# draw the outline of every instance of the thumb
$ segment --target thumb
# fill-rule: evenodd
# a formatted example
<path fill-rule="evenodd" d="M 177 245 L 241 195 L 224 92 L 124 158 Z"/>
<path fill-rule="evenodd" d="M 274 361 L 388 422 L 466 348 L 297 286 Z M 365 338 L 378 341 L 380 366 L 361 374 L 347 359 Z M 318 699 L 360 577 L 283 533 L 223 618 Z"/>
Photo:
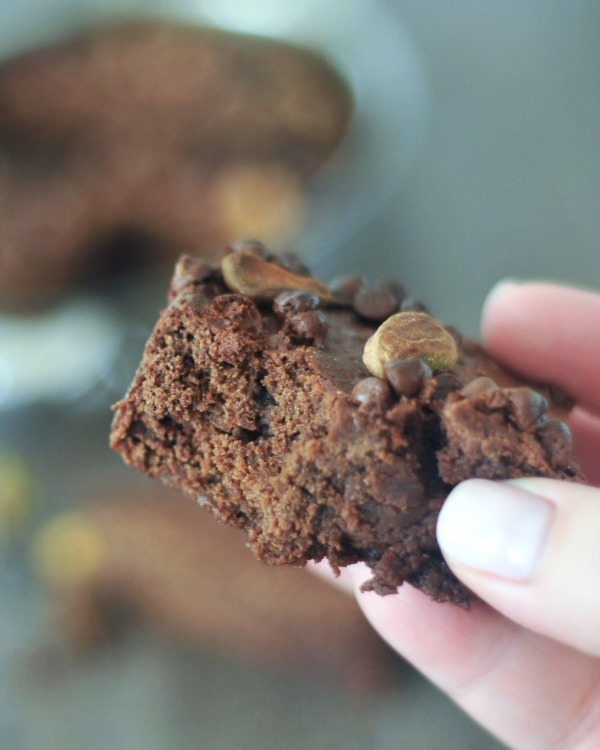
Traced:
<path fill-rule="evenodd" d="M 532 630 L 596 656 L 600 655 L 600 490 L 578 484 L 538 478 L 527 478 L 499 482 L 477 479 L 465 481 L 451 492 L 440 513 L 437 528 L 438 541 L 446 560 L 458 577 L 479 596 L 510 619 Z"/>

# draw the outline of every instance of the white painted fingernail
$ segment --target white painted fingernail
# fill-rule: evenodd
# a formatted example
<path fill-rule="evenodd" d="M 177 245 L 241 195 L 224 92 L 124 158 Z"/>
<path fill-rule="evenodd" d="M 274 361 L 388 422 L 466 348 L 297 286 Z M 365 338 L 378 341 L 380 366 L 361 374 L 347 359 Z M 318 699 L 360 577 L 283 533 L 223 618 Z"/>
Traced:
<path fill-rule="evenodd" d="M 516 581 L 527 581 L 532 577 L 545 547 L 554 516 L 554 506 L 547 500 L 508 483 L 474 479 L 462 483 L 450 493 L 441 511 L 437 526 L 437 537 L 442 551 L 447 560 Z"/>
<path fill-rule="evenodd" d="M 522 281 L 518 279 L 510 277 L 507 277 L 500 280 L 491 288 L 486 296 L 484 303 L 484 307 L 498 294 L 506 289 L 520 285 Z"/>

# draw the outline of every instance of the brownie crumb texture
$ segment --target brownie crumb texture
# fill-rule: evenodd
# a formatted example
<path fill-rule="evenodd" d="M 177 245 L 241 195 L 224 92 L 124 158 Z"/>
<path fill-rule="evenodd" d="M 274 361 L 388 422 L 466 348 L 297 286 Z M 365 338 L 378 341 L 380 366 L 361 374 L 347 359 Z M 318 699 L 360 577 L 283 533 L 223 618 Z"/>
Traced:
<path fill-rule="evenodd" d="M 569 409 L 569 398 L 551 387 L 525 383 L 499 365 L 479 345 L 429 317 L 423 304 L 407 295 L 400 285 L 386 282 L 373 288 L 360 277 L 340 278 L 328 285 L 317 281 L 295 260 L 278 258 L 257 242 L 241 242 L 230 248 L 219 265 L 185 256 L 178 262 L 169 292 L 169 304 L 160 317 L 128 394 L 116 405 L 111 444 L 134 467 L 201 500 L 222 522 L 245 529 L 254 555 L 268 563 L 299 565 L 326 557 L 334 569 L 363 560 L 373 573 L 364 587 L 384 596 L 406 581 L 438 601 L 466 607 L 475 596 L 450 572 L 436 543 L 435 526 L 439 511 L 451 488 L 468 477 L 506 479 L 533 475 L 580 481 L 583 477 L 572 455 L 570 432 L 562 420 Z M 382 325 L 396 327 L 401 326 L 396 349 L 385 346 L 381 376 L 371 374 L 362 358 L 366 343 L 377 348 Z M 419 336 L 414 321 L 424 321 L 424 336 Z M 427 355 L 433 344 L 436 356 Z"/>

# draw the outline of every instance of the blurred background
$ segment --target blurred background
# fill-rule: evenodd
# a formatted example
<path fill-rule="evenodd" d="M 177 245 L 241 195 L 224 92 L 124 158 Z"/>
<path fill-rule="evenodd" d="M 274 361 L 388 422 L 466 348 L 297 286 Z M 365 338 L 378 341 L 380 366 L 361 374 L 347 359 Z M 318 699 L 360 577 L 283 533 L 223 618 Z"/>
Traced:
<path fill-rule="evenodd" d="M 295 250 L 321 278 L 360 272 L 371 280 L 398 278 L 439 317 L 477 336 L 479 311 L 488 289 L 502 277 L 544 277 L 599 289 L 600 103 L 600 9 L 590 0 L 510 0 L 495 4 L 464 0 L 297 0 L 293 5 L 271 0 L 104 0 L 5 0 L 0 9 L 0 641 L 0 747 L 12 750 L 235 748 L 499 748 L 498 744 L 378 641 L 346 598 L 302 571 L 274 570 L 253 562 L 237 534 L 216 526 L 191 504 L 135 475 L 107 447 L 111 405 L 124 393 L 163 300 L 174 257 L 183 250 L 217 255 L 224 244 L 240 235 L 259 233 L 281 251 Z M 247 45 L 248 33 L 265 39 Z"/>

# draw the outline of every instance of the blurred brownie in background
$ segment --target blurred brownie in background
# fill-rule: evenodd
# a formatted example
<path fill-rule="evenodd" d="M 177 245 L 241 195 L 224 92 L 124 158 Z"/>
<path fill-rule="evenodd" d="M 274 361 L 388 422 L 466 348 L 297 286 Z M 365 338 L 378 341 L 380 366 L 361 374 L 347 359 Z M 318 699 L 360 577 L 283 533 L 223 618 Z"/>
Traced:
<path fill-rule="evenodd" d="M 302 48 L 261 38 L 184 25 L 146 22 L 103 28 L 8 61 L 0 65 L 0 305 L 16 307 L 43 303 L 92 279 L 146 262 L 177 256 L 183 250 L 204 253 L 240 236 L 259 236 L 282 245 L 301 225 L 308 183 L 343 138 L 353 107 L 348 86 L 326 60 Z"/>
<path fill-rule="evenodd" d="M 232 660 L 330 678 L 359 693 L 388 683 L 397 660 L 367 625 L 353 598 L 304 570 L 256 564 L 240 531 L 215 523 L 211 516 L 174 491 L 144 483 L 134 488 L 106 488 L 81 509 L 53 517 L 33 541 L 33 559 L 39 575 L 49 589 L 54 619 L 77 653 L 112 643 L 124 629 L 143 626 Z"/>

